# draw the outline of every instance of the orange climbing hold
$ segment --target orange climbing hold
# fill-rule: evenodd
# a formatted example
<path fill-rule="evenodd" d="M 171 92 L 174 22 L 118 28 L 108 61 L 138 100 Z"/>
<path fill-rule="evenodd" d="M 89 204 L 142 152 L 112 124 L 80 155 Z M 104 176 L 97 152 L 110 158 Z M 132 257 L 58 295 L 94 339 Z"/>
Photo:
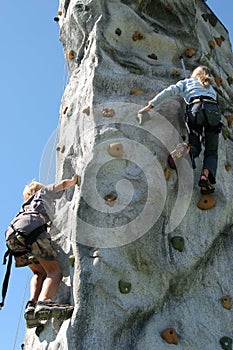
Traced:
<path fill-rule="evenodd" d="M 140 40 L 144 38 L 142 33 L 138 31 L 134 33 L 132 38 L 133 38 L 134 41 Z"/>
<path fill-rule="evenodd" d="M 168 5 L 165 6 L 165 8 L 168 12 L 172 12 L 173 11 L 173 7 L 172 6 L 168 4 Z"/>
<path fill-rule="evenodd" d="M 161 333 L 161 337 L 169 344 L 171 344 L 178 345 L 179 341 L 179 340 L 176 330 L 172 328 L 168 328 L 166 329 Z"/>
<path fill-rule="evenodd" d="M 143 94 L 144 92 L 144 91 L 136 89 L 131 89 L 130 91 L 130 95 L 137 94 Z"/>
<path fill-rule="evenodd" d="M 212 208 L 216 205 L 216 201 L 214 197 L 210 194 L 206 194 L 202 195 L 198 203 L 197 202 L 197 207 L 202 210 L 207 210 Z"/>
<path fill-rule="evenodd" d="M 215 42 L 212 40 L 208 42 L 209 47 L 212 49 L 216 48 L 215 47 Z"/>
<path fill-rule="evenodd" d="M 171 72 L 171 76 L 175 77 L 179 77 L 180 76 L 180 72 L 176 70 Z"/>
<path fill-rule="evenodd" d="M 228 127 L 231 128 L 232 127 L 233 119 L 233 115 L 229 115 L 224 117 L 227 119 Z"/>
<path fill-rule="evenodd" d="M 185 53 L 185 55 L 189 58 L 193 57 L 196 53 L 196 51 L 192 48 L 186 48 Z"/>
<path fill-rule="evenodd" d="M 158 58 L 156 54 L 152 53 L 153 54 L 148 55 L 148 57 L 154 60 L 157 60 Z"/>
<path fill-rule="evenodd" d="M 73 50 L 70 50 L 68 54 L 68 58 L 71 60 L 73 60 L 75 56 L 75 54 Z"/>
<path fill-rule="evenodd" d="M 164 174 L 165 180 L 168 180 L 170 177 L 172 171 L 170 170 L 172 169 L 167 168 L 164 170 Z"/>
<path fill-rule="evenodd" d="M 232 167 L 230 163 L 228 162 L 225 166 L 226 171 L 230 171 Z"/>
<path fill-rule="evenodd" d="M 222 37 L 214 37 L 214 39 L 218 46 L 221 47 L 222 43 L 225 39 L 221 36 Z"/>
<path fill-rule="evenodd" d="M 103 117 L 112 117 L 116 114 L 115 113 L 114 109 L 110 108 L 111 109 L 107 108 L 103 108 L 102 111 Z"/>
<path fill-rule="evenodd" d="M 58 12 L 59 17 L 60 16 L 62 15 L 62 11 L 60 9 Z"/>
<path fill-rule="evenodd" d="M 222 84 L 222 78 L 220 77 L 215 77 L 215 81 L 217 85 L 217 86 L 221 86 Z"/>

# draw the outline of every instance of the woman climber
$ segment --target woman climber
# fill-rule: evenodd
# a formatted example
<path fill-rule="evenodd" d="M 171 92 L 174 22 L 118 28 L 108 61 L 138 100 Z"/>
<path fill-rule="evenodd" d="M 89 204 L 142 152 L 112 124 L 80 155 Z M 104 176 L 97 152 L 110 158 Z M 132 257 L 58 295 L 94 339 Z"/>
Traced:
<path fill-rule="evenodd" d="M 178 81 L 175 85 L 171 85 L 159 93 L 149 102 L 147 106 L 141 109 L 139 113 L 147 112 L 168 97 L 176 95 L 183 97 L 186 103 L 186 123 L 188 131 L 188 140 L 189 144 L 183 143 L 178 145 L 182 148 L 182 151 L 177 153 L 181 156 L 190 151 L 190 155 L 192 162 L 193 168 L 196 168 L 194 159 L 199 156 L 201 149 L 201 145 L 204 135 L 204 144 L 205 148 L 204 152 L 203 167 L 198 185 L 201 187 L 201 193 L 206 194 L 213 193 L 215 189 L 212 185 L 216 183 L 216 174 L 218 159 L 218 150 L 219 134 L 221 130 L 221 115 L 218 104 L 216 100 L 217 94 L 211 83 L 211 76 L 209 68 L 205 66 L 198 66 L 192 73 L 190 78 Z M 168 159 L 170 167 L 175 167 L 175 163 L 171 156 L 176 154 L 176 149 Z"/>
<path fill-rule="evenodd" d="M 57 254 L 52 245 L 50 235 L 47 231 L 47 224 L 52 221 L 54 209 L 54 200 L 61 198 L 64 190 L 77 184 L 78 178 L 77 174 L 70 179 L 66 179 L 55 185 L 44 185 L 35 181 L 26 186 L 23 192 L 24 200 L 21 210 L 11 222 L 6 232 L 6 242 L 8 249 L 14 256 L 16 267 L 30 266 L 29 267 L 33 273 L 30 286 L 30 299 L 27 303 L 24 315 L 28 328 L 37 327 L 41 321 L 49 319 L 53 316 L 63 320 L 71 316 L 74 307 L 67 305 L 62 305 L 51 301 L 57 290 L 62 278 L 62 272 L 57 258 Z"/>

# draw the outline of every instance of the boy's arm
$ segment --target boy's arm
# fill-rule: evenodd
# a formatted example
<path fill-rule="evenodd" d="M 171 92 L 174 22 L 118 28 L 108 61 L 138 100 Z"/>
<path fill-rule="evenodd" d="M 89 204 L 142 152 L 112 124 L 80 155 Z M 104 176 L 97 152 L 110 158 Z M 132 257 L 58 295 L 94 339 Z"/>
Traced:
<path fill-rule="evenodd" d="M 67 189 L 72 186 L 75 186 L 77 183 L 78 179 L 78 175 L 76 174 L 70 179 L 66 179 L 62 180 L 59 184 L 55 184 L 54 186 L 54 190 L 55 192 L 59 192 L 63 190 Z"/>

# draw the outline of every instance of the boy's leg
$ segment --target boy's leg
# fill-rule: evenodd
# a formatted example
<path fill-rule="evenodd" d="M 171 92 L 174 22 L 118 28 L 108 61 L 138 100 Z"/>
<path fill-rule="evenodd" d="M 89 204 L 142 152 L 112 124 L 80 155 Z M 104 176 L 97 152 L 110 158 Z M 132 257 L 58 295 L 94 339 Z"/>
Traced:
<path fill-rule="evenodd" d="M 38 301 L 39 296 L 41 292 L 43 283 L 46 277 L 46 273 L 43 267 L 39 264 L 31 264 L 27 266 L 31 269 L 32 273 L 33 271 L 33 276 L 31 280 L 30 287 L 30 301 Z"/>
<path fill-rule="evenodd" d="M 58 261 L 56 260 L 46 260 L 41 258 L 37 258 L 41 266 L 46 273 L 46 277 L 43 282 L 42 286 L 41 291 L 38 297 L 38 301 L 42 301 L 51 300 L 55 294 L 58 288 L 62 278 L 62 274 L 60 266 Z"/>

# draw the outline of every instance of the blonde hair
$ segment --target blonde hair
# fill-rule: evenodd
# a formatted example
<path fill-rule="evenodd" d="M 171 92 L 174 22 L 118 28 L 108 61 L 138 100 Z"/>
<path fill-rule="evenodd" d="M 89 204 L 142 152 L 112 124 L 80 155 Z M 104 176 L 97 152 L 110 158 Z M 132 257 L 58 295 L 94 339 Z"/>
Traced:
<path fill-rule="evenodd" d="M 208 88 L 211 84 L 211 74 L 209 68 L 206 66 L 199 66 L 192 72 L 191 77 L 192 78 L 197 78 L 202 86 L 206 88 Z"/>
<path fill-rule="evenodd" d="M 34 181 L 31 182 L 31 183 L 25 186 L 23 193 L 23 197 L 24 201 L 25 201 L 29 198 L 44 186 L 44 185 L 38 182 Z"/>

